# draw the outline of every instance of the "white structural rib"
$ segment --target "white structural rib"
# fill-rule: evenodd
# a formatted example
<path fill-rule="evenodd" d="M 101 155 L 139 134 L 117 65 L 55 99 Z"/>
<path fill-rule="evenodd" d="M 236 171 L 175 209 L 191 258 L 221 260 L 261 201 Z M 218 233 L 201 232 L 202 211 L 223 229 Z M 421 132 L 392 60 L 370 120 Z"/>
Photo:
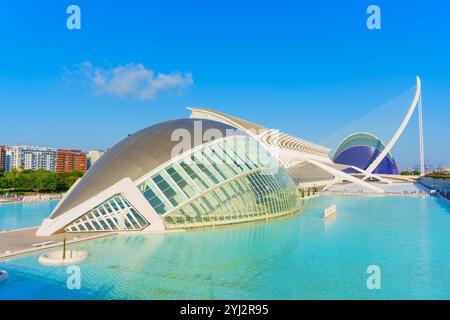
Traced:
<path fill-rule="evenodd" d="M 420 95 L 418 111 L 419 111 L 419 129 L 420 157 L 421 172 L 421 176 L 424 176 L 425 174 L 424 152 L 423 132 L 423 120 L 422 115 L 423 117 L 422 100 L 422 94 Z"/>
<path fill-rule="evenodd" d="M 372 173 L 386 156 L 391 150 L 398 140 L 402 134 L 412 115 L 420 99 L 421 95 L 421 79 L 417 76 L 416 78 L 417 82 L 416 93 L 413 101 L 403 121 L 391 140 L 390 141 L 379 155 L 366 170 L 367 174 L 373 174 Z M 369 175 L 367 175 L 364 179 L 369 178 Z"/>
<path fill-rule="evenodd" d="M 209 109 L 194 107 L 187 108 L 192 111 L 191 118 L 209 119 L 225 123 L 240 129 L 246 132 L 251 136 L 267 145 L 282 148 L 280 149 L 295 151 L 302 153 L 311 154 L 324 158 L 324 161 L 327 160 L 330 149 L 307 141 L 276 130 L 266 128 L 262 126 L 213 110 Z"/>
<path fill-rule="evenodd" d="M 348 166 L 351 168 L 359 172 L 368 176 L 369 177 L 375 178 L 379 180 L 388 184 L 392 184 L 393 182 L 390 180 L 383 178 L 379 175 L 374 174 L 370 174 L 366 171 L 358 167 L 354 166 Z"/>
<path fill-rule="evenodd" d="M 323 163 L 313 160 L 306 160 L 310 163 L 326 171 L 331 174 L 337 178 L 355 183 L 363 187 L 365 187 L 375 192 L 380 193 L 384 193 L 384 190 L 374 185 L 361 180 L 351 175 L 331 167 Z M 330 185 L 326 187 L 326 188 L 330 186 L 331 184 Z"/>

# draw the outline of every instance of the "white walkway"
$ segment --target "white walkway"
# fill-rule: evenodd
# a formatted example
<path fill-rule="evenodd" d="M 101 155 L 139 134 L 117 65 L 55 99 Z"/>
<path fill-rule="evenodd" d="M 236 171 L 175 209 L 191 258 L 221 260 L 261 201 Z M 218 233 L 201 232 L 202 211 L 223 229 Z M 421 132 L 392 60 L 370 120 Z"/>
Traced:
<path fill-rule="evenodd" d="M 420 194 L 427 193 L 427 189 L 418 184 L 412 183 L 399 183 L 385 184 L 374 182 L 369 183 L 382 189 L 387 193 L 397 193 L 401 194 L 403 193 L 416 194 Z M 353 183 L 343 184 L 335 185 L 329 188 L 330 193 L 336 192 L 339 193 L 370 193 L 373 191 L 360 185 Z"/>

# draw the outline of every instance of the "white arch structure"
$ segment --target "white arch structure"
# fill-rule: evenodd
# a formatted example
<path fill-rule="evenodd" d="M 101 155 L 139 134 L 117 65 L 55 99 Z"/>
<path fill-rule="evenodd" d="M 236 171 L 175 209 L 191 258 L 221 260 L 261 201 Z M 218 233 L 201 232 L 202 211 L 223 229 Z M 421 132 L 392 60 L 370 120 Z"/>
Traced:
<path fill-rule="evenodd" d="M 333 181 L 328 181 L 324 189 L 344 180 L 355 183 L 361 186 L 378 193 L 384 193 L 384 190 L 376 186 L 365 181 L 369 178 L 375 178 L 382 182 L 390 184 L 392 181 L 373 172 L 381 162 L 390 152 L 399 139 L 410 120 L 416 108 L 418 108 L 419 116 L 419 129 L 420 151 L 421 175 L 425 175 L 424 156 L 422 111 L 421 90 L 421 80 L 417 75 L 416 80 L 417 82 L 415 95 L 406 115 L 399 127 L 389 142 L 384 149 L 366 170 L 350 166 L 334 164 L 329 157 L 329 153 L 330 149 L 278 131 L 266 128 L 257 124 L 240 119 L 224 113 L 209 109 L 192 107 L 187 109 L 192 110 L 191 118 L 209 119 L 225 123 L 245 131 L 271 150 L 285 169 L 294 168 L 308 163 L 328 173 L 334 177 Z M 352 175 L 342 172 L 346 168 L 352 168 L 364 175 L 363 180 Z"/>
<path fill-rule="evenodd" d="M 419 127 L 420 153 L 421 171 L 421 175 L 425 175 L 424 160 L 423 137 L 422 108 L 421 97 L 421 80 L 417 75 L 416 79 L 417 83 L 416 88 L 416 93 L 407 113 L 400 126 L 390 141 L 379 155 L 365 171 L 366 175 L 363 180 L 364 180 L 370 177 L 376 168 L 387 155 L 391 150 L 398 140 L 402 134 L 406 126 L 409 122 L 417 106 L 419 106 Z"/>

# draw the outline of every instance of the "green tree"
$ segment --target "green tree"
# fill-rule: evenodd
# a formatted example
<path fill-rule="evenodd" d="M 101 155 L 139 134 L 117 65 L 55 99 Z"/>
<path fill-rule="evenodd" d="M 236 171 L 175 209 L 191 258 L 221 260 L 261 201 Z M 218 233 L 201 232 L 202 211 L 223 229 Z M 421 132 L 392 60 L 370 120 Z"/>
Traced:
<path fill-rule="evenodd" d="M 63 192 L 68 190 L 79 178 L 83 176 L 83 172 L 76 171 L 67 173 L 60 173 L 44 171 L 45 170 L 31 171 L 27 170 L 20 172 L 14 169 L 9 172 L 0 175 L 0 191 L 9 190 L 16 192 L 26 192 L 30 191 L 37 192 Z"/>

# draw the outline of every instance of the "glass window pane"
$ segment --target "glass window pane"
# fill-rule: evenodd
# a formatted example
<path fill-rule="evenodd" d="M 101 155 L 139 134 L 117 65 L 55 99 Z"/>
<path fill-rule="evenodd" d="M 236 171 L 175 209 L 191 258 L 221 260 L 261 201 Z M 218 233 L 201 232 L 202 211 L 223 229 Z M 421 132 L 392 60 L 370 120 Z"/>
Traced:
<path fill-rule="evenodd" d="M 196 195 L 197 193 L 193 188 L 193 187 L 189 185 L 186 181 L 173 167 L 166 168 L 168 173 L 174 181 L 178 186 L 184 192 L 186 196 L 190 198 Z"/>
<path fill-rule="evenodd" d="M 181 161 L 180 165 L 183 169 L 196 184 L 201 190 L 205 190 L 209 188 L 209 185 L 202 179 L 200 177 L 195 171 L 198 170 L 195 165 L 192 162 L 188 165 L 185 161 Z"/>

